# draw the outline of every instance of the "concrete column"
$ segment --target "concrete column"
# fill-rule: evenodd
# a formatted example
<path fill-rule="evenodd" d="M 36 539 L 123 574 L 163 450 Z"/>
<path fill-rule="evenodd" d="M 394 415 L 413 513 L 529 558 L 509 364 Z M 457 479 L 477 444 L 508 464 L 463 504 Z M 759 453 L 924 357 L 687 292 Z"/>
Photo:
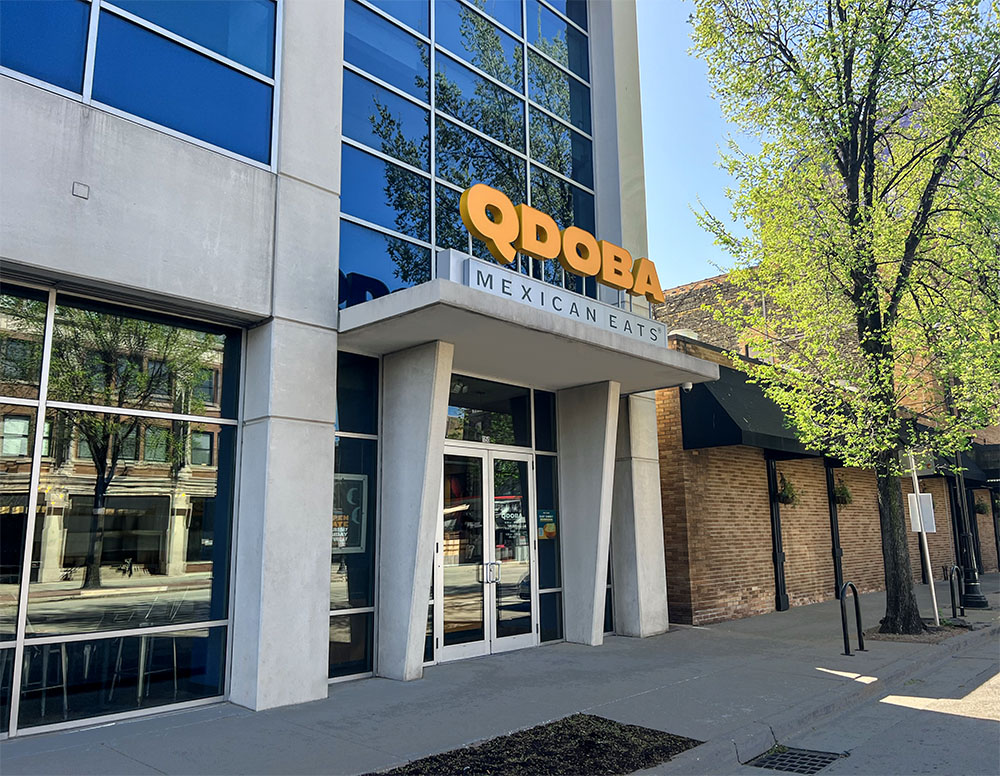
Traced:
<path fill-rule="evenodd" d="M 167 537 L 166 557 L 166 576 L 178 576 L 185 574 L 187 548 L 191 513 L 191 498 L 185 494 L 174 492 L 170 510 Z"/>
<path fill-rule="evenodd" d="M 61 579 L 63 566 L 65 534 L 64 527 L 64 517 L 69 508 L 69 493 L 63 489 L 55 489 L 47 495 L 41 536 L 38 576 L 39 582 L 55 582 Z"/>
<path fill-rule="evenodd" d="M 336 365 L 337 336 L 334 330 L 276 319 L 249 332 L 246 365 L 246 389 L 239 518 L 235 559 L 237 569 L 233 615 L 232 701 L 256 710 L 327 697 L 332 526 Z"/>
<path fill-rule="evenodd" d="M 668 621 L 655 399 L 652 394 L 633 394 L 620 400 L 611 528 L 614 608 L 616 633 L 629 636 L 644 637 L 667 631 Z"/>
<path fill-rule="evenodd" d="M 557 395 L 557 415 L 559 466 L 560 529 L 564 562 L 562 566 L 565 639 L 570 642 L 592 645 L 603 644 L 604 607 L 610 534 L 616 429 L 620 390 L 618 382 L 610 381 L 559 391 Z"/>
<path fill-rule="evenodd" d="M 391 354 L 383 358 L 381 527 L 380 531 L 377 675 L 407 681 L 421 677 L 429 595 L 434 559 L 434 545 L 441 495 L 448 400 L 454 345 L 438 341 Z"/>
<path fill-rule="evenodd" d="M 236 703 L 257 710 L 327 697 L 328 685 L 329 629 L 337 343 L 337 274 L 344 3 L 294 1 L 283 4 L 279 130 L 277 134 L 273 256 L 268 320 L 248 332 L 245 371 L 244 417 L 237 533 L 230 698 Z"/>

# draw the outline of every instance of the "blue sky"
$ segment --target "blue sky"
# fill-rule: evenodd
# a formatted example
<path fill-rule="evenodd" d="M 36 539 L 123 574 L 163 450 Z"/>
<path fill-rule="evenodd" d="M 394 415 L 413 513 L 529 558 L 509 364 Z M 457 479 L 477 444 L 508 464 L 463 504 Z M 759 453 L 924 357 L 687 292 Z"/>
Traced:
<path fill-rule="evenodd" d="M 729 221 L 729 205 L 724 193 L 731 180 L 718 166 L 718 147 L 724 146 L 729 129 L 716 102 L 711 99 L 704 63 L 687 54 L 691 45 L 688 18 L 694 3 L 677 0 L 637 0 L 640 73 L 642 100 L 649 253 L 656 266 L 661 284 L 667 288 L 719 274 L 716 265 L 729 266 L 731 258 L 713 243 L 713 238 L 699 227 L 690 207 L 697 207 L 699 198 L 712 213 Z"/>

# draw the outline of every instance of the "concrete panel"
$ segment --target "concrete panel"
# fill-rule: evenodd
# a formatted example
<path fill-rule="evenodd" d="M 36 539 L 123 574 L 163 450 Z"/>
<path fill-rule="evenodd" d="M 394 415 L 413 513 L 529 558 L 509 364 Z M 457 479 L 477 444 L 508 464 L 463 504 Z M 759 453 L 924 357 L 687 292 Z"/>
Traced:
<path fill-rule="evenodd" d="M 273 311 L 275 316 L 331 328 L 336 328 L 338 313 L 338 291 L 339 197 L 323 190 L 281 175 L 278 179 L 277 208 L 275 222 L 275 253 Z"/>
<path fill-rule="evenodd" d="M 248 337 L 246 394 L 244 416 L 249 421 L 269 415 L 328 423 L 335 423 L 337 335 L 335 331 L 274 318 L 266 324 L 250 330 Z"/>
<path fill-rule="evenodd" d="M 318 2 L 314 0 L 286 0 L 283 6 L 282 66 L 277 161 L 279 174 L 292 176 L 331 192 L 340 193 L 342 75 L 344 2 Z"/>
<path fill-rule="evenodd" d="M 237 570 L 233 623 L 232 701 L 255 710 L 326 698 L 329 639 L 331 512 L 333 498 L 334 432 L 333 425 L 271 418 L 246 425 L 243 440 L 240 510 L 235 558 Z"/>
<path fill-rule="evenodd" d="M 613 472 L 620 385 L 615 381 L 609 381 L 560 391 L 557 396 L 560 507 L 563 517 L 561 521 L 564 619 L 565 639 L 570 642 L 592 645 L 603 644 L 604 607 L 611 519 Z"/>
<path fill-rule="evenodd" d="M 611 520 L 614 607 L 616 632 L 622 635 L 644 637 L 664 632 L 668 627 L 666 582 L 658 453 L 656 446 L 656 401 L 647 395 L 633 395 L 622 399 L 618 419 L 618 434 L 619 442 L 615 465 L 613 510 Z"/>
<path fill-rule="evenodd" d="M 379 571 L 378 652 L 376 671 L 379 676 L 407 680 L 421 678 L 429 596 L 434 556 L 434 540 L 441 494 L 448 399 L 454 349 L 452 344 L 438 341 L 386 356 L 383 361 L 383 415 L 382 485 Z"/>
<path fill-rule="evenodd" d="M 57 276 L 94 289 L 112 289 L 135 298 L 168 302 L 183 299 L 187 307 L 210 308 L 247 320 L 268 315 L 271 296 L 271 258 L 274 206 L 274 176 L 266 171 L 14 79 L 0 76 L 0 239 L 0 258 L 49 276 Z M 72 196 L 73 182 L 89 185 L 89 199 Z"/>

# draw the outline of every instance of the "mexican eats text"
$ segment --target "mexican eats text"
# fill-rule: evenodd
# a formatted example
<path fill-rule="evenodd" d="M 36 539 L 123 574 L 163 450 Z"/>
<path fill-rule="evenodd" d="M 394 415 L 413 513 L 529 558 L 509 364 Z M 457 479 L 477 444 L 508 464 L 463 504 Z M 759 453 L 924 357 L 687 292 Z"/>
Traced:
<path fill-rule="evenodd" d="M 494 258 L 503 265 L 512 264 L 518 252 L 542 261 L 557 259 L 565 271 L 581 276 L 592 276 L 604 285 L 625 291 L 634 296 L 643 296 L 652 302 L 664 303 L 664 295 L 653 263 L 647 258 L 634 259 L 626 249 L 604 240 L 599 241 L 587 231 L 572 225 L 560 231 L 552 217 L 524 204 L 514 205 L 503 193 L 484 184 L 475 184 L 462 193 L 460 203 L 461 218 L 472 236 L 484 242 Z"/>

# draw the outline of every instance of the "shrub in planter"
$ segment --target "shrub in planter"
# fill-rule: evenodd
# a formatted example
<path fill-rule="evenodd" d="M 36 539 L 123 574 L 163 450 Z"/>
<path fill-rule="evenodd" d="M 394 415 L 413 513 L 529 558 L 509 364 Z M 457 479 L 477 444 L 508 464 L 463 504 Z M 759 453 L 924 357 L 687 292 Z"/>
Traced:
<path fill-rule="evenodd" d="M 798 495 L 791 481 L 787 480 L 783 474 L 779 474 L 780 479 L 779 484 L 779 490 L 777 494 L 777 499 L 781 504 L 794 505 L 798 502 Z"/>
<path fill-rule="evenodd" d="M 851 504 L 853 499 L 851 491 L 842 479 L 838 478 L 833 493 L 835 502 L 839 505 L 846 505 Z"/>

